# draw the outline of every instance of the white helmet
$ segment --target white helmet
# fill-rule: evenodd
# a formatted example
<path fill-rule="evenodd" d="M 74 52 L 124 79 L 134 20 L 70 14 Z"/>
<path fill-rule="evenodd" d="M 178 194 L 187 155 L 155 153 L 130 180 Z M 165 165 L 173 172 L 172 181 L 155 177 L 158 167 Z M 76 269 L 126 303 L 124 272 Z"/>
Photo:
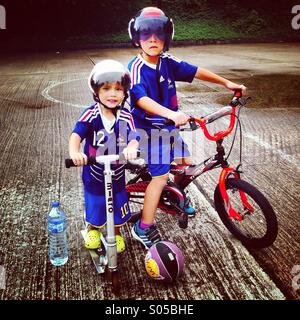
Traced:
<path fill-rule="evenodd" d="M 88 82 L 90 89 L 94 95 L 98 96 L 98 91 L 100 86 L 105 83 L 119 82 L 124 88 L 125 95 L 129 89 L 131 81 L 130 79 L 130 75 L 127 69 L 119 62 L 115 60 L 107 59 L 108 60 L 103 60 L 95 65 L 92 70 L 90 74 Z"/>

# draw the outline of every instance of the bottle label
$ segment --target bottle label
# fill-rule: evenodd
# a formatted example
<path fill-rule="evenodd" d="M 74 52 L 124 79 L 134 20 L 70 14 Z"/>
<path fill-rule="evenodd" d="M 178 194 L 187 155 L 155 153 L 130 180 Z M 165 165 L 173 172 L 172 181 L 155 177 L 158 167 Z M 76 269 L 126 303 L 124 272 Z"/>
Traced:
<path fill-rule="evenodd" d="M 48 226 L 48 231 L 52 233 L 59 233 L 64 231 L 65 230 L 64 225 L 64 223 L 50 223 L 49 221 Z"/>

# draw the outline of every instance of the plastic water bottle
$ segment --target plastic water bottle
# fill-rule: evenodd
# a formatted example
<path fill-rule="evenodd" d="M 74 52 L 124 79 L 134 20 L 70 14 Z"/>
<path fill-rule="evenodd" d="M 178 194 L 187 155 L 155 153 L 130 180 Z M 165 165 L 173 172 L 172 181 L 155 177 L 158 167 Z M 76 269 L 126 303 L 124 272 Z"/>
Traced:
<path fill-rule="evenodd" d="M 68 254 L 67 233 L 67 229 L 66 216 L 64 212 L 60 207 L 58 201 L 52 201 L 52 207 L 48 215 L 47 220 L 48 231 L 49 247 L 49 256 L 51 263 L 55 266 L 60 266 L 65 264 L 68 260 Z"/>

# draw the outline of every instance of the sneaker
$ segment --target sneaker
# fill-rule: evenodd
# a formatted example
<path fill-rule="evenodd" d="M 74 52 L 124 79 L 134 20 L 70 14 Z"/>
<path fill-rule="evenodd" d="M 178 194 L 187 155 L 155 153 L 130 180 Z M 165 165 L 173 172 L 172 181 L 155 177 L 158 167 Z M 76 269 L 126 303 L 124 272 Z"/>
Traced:
<path fill-rule="evenodd" d="M 162 240 L 156 225 L 153 225 L 148 228 L 144 229 L 141 229 L 139 225 L 140 221 L 139 219 L 132 228 L 131 231 L 133 237 L 144 245 L 146 249 L 150 248 L 153 244 L 158 242 Z"/>
<path fill-rule="evenodd" d="M 189 216 L 191 217 L 195 216 L 196 212 L 196 211 L 190 204 L 190 199 L 191 198 L 187 197 L 186 202 L 183 209 L 184 209 L 185 213 Z"/>
<path fill-rule="evenodd" d="M 101 233 L 99 230 L 95 229 L 90 229 L 92 230 L 88 230 L 85 237 L 84 238 L 84 244 L 87 249 L 97 249 L 101 246 L 101 242 L 100 239 Z"/>
<path fill-rule="evenodd" d="M 117 252 L 117 253 L 121 253 L 122 252 L 126 249 L 124 239 L 122 236 L 118 234 L 119 235 L 116 235 Z"/>
<path fill-rule="evenodd" d="M 185 213 L 189 216 L 195 216 L 196 212 L 195 209 L 190 205 L 188 204 L 184 206 L 184 209 Z"/>

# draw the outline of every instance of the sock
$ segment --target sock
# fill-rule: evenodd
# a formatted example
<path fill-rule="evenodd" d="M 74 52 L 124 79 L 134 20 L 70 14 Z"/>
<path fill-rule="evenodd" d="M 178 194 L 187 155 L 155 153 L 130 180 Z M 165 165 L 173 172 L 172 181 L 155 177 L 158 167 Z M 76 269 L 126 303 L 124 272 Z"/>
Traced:
<path fill-rule="evenodd" d="M 145 224 L 141 219 L 139 225 L 142 230 L 143 228 L 143 230 L 152 226 L 154 224 Z"/>

